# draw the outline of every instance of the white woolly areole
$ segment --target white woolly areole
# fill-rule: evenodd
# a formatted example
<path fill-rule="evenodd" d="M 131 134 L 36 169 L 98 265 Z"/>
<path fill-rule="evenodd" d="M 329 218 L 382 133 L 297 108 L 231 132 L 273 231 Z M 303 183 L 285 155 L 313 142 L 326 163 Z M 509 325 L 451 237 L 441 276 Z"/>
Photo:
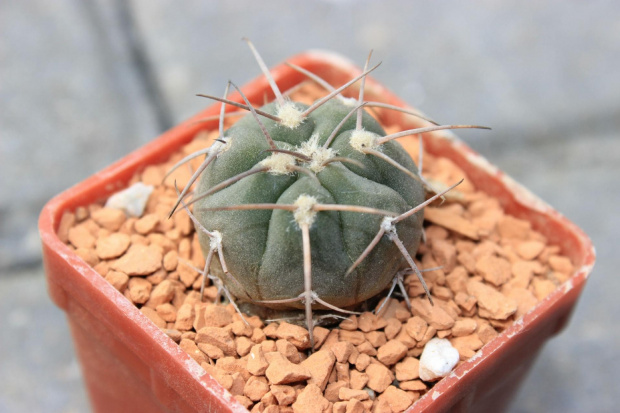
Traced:
<path fill-rule="evenodd" d="M 419 377 L 424 381 L 434 381 L 446 376 L 449 374 L 459 361 L 459 353 L 457 349 L 452 346 L 449 340 L 445 339 L 434 338 L 427 342 L 420 358 L 419 369 Z"/>
<path fill-rule="evenodd" d="M 315 197 L 307 195 L 300 195 L 294 203 L 295 206 L 297 207 L 294 213 L 294 218 L 298 225 L 307 225 L 310 227 L 313 223 L 315 219 L 317 212 L 312 209 L 315 204 L 317 204 L 317 200 Z"/>
<path fill-rule="evenodd" d="M 276 175 L 285 175 L 292 173 L 290 166 L 295 166 L 296 162 L 296 158 L 291 155 L 283 153 L 273 153 L 272 155 L 266 158 L 260 162 L 260 165 L 269 168 L 269 173 Z"/>
<path fill-rule="evenodd" d="M 356 150 L 362 153 L 364 149 L 374 149 L 378 147 L 377 142 L 377 134 L 362 129 L 360 130 L 356 130 L 352 132 L 349 143 Z"/>
<path fill-rule="evenodd" d="M 290 128 L 294 129 L 302 123 L 304 119 L 303 112 L 297 108 L 293 102 L 288 101 L 283 104 L 277 108 L 277 115 L 281 120 L 281 124 Z"/>
<path fill-rule="evenodd" d="M 323 163 L 328 160 L 336 156 L 336 151 L 330 148 L 324 148 L 318 143 L 319 138 L 318 134 L 314 134 L 308 141 L 303 142 L 301 146 L 298 148 L 298 152 L 312 159 L 307 165 L 313 172 L 317 173 L 324 169 Z"/>
<path fill-rule="evenodd" d="M 394 218 L 387 216 L 383 218 L 381 223 L 380 226 L 386 233 L 389 233 L 395 230 L 395 227 L 392 222 Z"/>
<path fill-rule="evenodd" d="M 222 235 L 219 231 L 215 230 L 213 232 L 212 230 L 212 235 L 210 238 L 210 249 L 213 250 L 217 250 L 220 245 L 221 245 L 222 239 Z"/>
<path fill-rule="evenodd" d="M 352 107 L 357 106 L 358 102 L 358 101 L 356 98 L 346 97 L 339 95 L 337 96 L 340 96 L 340 101 L 347 106 Z"/>
<path fill-rule="evenodd" d="M 232 139 L 228 137 L 220 137 L 219 140 L 215 141 L 212 145 L 209 150 L 209 153 L 215 153 L 216 156 L 218 156 L 230 149 L 232 145 Z M 226 143 L 224 143 L 220 141 L 224 141 Z"/>

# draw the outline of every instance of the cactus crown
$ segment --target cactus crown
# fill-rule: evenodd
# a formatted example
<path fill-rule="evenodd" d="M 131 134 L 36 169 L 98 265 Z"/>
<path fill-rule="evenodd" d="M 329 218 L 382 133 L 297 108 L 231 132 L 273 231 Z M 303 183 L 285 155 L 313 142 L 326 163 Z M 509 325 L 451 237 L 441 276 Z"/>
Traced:
<path fill-rule="evenodd" d="M 223 102 L 220 117 L 220 136 L 208 150 L 199 152 L 195 156 L 205 155 L 205 160 L 182 191 L 172 212 L 180 205 L 190 214 L 197 228 L 206 263 L 203 274 L 219 281 L 230 298 L 278 309 L 295 308 L 304 309 L 307 327 L 312 334 L 312 312 L 322 308 L 351 314 L 352 307 L 382 291 L 392 283 L 392 291 L 397 284 L 404 291 L 402 271 L 414 271 L 430 297 L 422 276 L 411 255 L 416 251 L 422 235 L 423 207 L 439 197 L 457 184 L 425 201 L 424 181 L 410 157 L 394 139 L 435 130 L 474 127 L 469 125 L 439 125 L 415 112 L 406 112 L 428 121 L 430 126 L 387 135 L 378 123 L 365 111 L 365 107 L 378 106 L 401 110 L 384 104 L 363 101 L 364 80 L 379 64 L 368 70 L 369 54 L 363 73 L 337 89 L 301 68 L 291 65 L 328 89 L 329 93 L 309 106 L 290 100 L 283 96 L 252 43 L 247 40 L 273 91 L 277 100 L 260 108 L 254 108 L 237 87 L 229 82 L 223 98 L 199 95 Z M 251 112 L 224 132 L 223 124 L 226 103 Z M 360 95 L 357 101 L 342 97 L 339 93 L 361 79 Z M 241 104 L 227 99 L 230 84 L 240 91 L 245 103 Z M 191 184 L 200 179 L 194 192 L 190 192 Z"/>

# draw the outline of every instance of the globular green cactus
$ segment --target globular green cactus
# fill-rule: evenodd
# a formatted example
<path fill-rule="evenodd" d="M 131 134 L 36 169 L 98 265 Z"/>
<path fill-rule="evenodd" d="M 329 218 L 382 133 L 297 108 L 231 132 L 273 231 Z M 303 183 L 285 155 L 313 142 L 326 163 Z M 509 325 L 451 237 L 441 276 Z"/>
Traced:
<path fill-rule="evenodd" d="M 438 194 L 426 202 L 423 182 L 413 160 L 394 139 L 427 131 L 474 126 L 440 126 L 429 120 L 429 127 L 387 135 L 377 121 L 366 112 L 364 106 L 380 105 L 363 101 L 363 82 L 370 69 L 340 88 L 330 93 L 310 106 L 291 101 L 282 95 L 253 46 L 248 42 L 276 95 L 276 101 L 256 110 L 248 101 L 243 105 L 221 98 L 206 96 L 223 102 L 220 123 L 220 137 L 204 154 L 205 160 L 188 185 L 180 194 L 178 204 L 193 205 L 193 217 L 206 260 L 205 274 L 222 283 L 230 298 L 276 309 L 305 309 L 306 323 L 311 333 L 313 310 L 327 309 L 345 312 L 389 287 L 399 285 L 403 290 L 401 270 L 413 269 L 426 289 L 424 281 L 412 258 L 419 245 L 423 230 L 423 206 L 444 193 Z M 224 104 L 231 104 L 252 112 L 223 132 Z M 359 100 L 343 98 L 339 92 L 359 79 L 362 83 Z M 199 177 L 200 181 L 188 202 L 189 185 Z"/>

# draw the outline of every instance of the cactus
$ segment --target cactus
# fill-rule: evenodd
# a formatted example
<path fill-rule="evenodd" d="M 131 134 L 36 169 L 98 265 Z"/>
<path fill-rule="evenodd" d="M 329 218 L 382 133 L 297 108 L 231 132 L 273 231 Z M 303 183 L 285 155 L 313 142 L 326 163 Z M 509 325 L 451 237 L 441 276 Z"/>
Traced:
<path fill-rule="evenodd" d="M 377 106 L 401 109 L 363 100 L 365 76 L 378 66 L 368 69 L 369 56 L 362 74 L 336 90 L 303 69 L 294 66 L 328 89 L 330 94 L 309 106 L 290 100 L 282 95 L 252 43 L 246 40 L 276 96 L 276 101 L 255 109 L 241 93 L 246 105 L 227 100 L 230 82 L 223 98 L 202 95 L 222 102 L 219 137 L 211 147 L 192 156 L 205 156 L 205 160 L 180 195 L 173 211 L 181 204 L 188 213 L 193 204 L 193 218 L 206 261 L 203 276 L 209 275 L 231 299 L 280 310 L 293 309 L 304 310 L 306 323 L 312 340 L 313 311 L 326 310 L 349 313 L 359 304 L 392 286 L 390 293 L 398 285 L 404 293 L 403 273 L 409 271 L 416 273 L 430 301 L 430 295 L 423 278 L 413 259 L 423 233 L 423 208 L 455 185 L 425 201 L 425 183 L 412 159 L 394 139 L 434 130 L 477 127 L 469 125 L 440 125 L 414 112 L 406 112 L 428 121 L 429 126 L 388 135 L 364 107 Z M 222 130 L 226 104 L 239 107 L 250 112 L 227 130 Z M 361 81 L 359 100 L 344 98 L 340 93 L 356 81 Z M 199 178 L 199 182 L 193 193 L 188 189 Z"/>

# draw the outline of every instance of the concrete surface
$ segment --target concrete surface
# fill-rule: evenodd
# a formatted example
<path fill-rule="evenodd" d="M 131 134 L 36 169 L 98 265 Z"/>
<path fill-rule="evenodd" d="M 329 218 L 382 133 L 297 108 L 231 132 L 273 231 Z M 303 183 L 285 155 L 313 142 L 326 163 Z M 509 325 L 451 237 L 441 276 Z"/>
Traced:
<path fill-rule="evenodd" d="M 620 187 L 616 177 L 620 172 L 620 5 L 611 1 L 569 2 L 471 2 L 447 1 L 440 4 L 392 0 L 379 2 L 338 0 L 253 2 L 186 1 L 181 4 L 156 0 L 113 1 L 0 1 L 0 292 L 1 333 L 0 344 L 0 412 L 44 411 L 51 412 L 89 411 L 63 313 L 51 304 L 45 290 L 36 225 L 38 211 L 51 196 L 74 184 L 209 104 L 195 93 L 220 93 L 228 78 L 241 85 L 258 74 L 258 68 L 240 37 L 250 36 L 270 66 L 309 48 L 332 49 L 362 63 L 369 49 L 375 49 L 374 60 L 385 62 L 374 76 L 411 103 L 442 122 L 487 124 L 495 130 L 458 133 L 474 148 L 582 227 L 594 239 L 599 260 L 568 330 L 548 344 L 510 411 L 515 412 L 610 412 L 616 410 L 620 339 L 615 315 L 620 314 L 620 278 L 613 275 L 620 264 L 615 248 L 620 244 Z"/>

